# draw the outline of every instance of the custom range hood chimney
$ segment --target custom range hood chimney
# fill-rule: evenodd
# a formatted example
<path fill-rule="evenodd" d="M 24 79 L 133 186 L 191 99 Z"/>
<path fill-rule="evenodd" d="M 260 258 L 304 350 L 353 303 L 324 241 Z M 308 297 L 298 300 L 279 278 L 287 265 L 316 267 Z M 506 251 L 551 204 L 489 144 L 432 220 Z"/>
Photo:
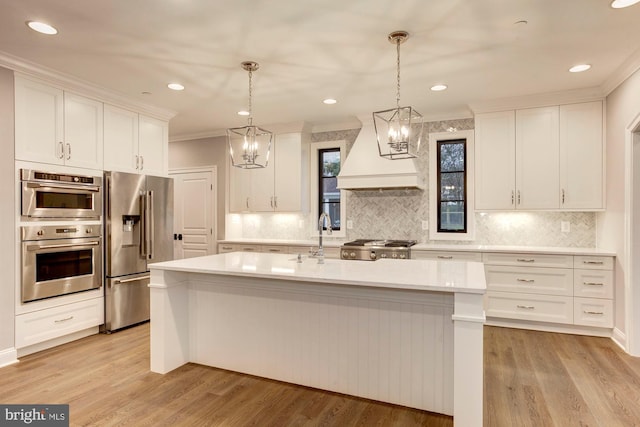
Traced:
<path fill-rule="evenodd" d="M 390 160 L 380 156 L 373 121 L 371 115 L 357 117 L 362 123 L 362 127 L 342 167 L 337 179 L 339 189 L 354 190 L 380 189 L 387 188 L 411 188 L 424 189 L 424 178 L 419 174 L 415 159 Z"/>

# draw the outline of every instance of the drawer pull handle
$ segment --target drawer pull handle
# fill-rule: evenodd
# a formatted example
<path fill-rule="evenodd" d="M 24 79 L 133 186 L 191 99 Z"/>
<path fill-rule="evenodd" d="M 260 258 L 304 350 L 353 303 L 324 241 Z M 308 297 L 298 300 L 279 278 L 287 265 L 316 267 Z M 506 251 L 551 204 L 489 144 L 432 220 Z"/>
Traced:
<path fill-rule="evenodd" d="M 586 286 L 604 286 L 604 283 L 590 282 L 584 282 L 582 283 Z"/>
<path fill-rule="evenodd" d="M 279 252 L 282 250 L 278 249 L 269 249 L 269 252 Z"/>
<path fill-rule="evenodd" d="M 517 278 L 518 283 L 519 282 L 529 283 L 533 283 L 536 281 L 533 279 L 523 279 Z"/>
<path fill-rule="evenodd" d="M 591 311 L 585 310 L 584 311 L 585 314 L 598 315 L 604 315 L 604 312 Z"/>
<path fill-rule="evenodd" d="M 517 261 L 520 262 L 532 263 L 535 262 L 535 259 L 530 259 L 518 258 Z"/>
<path fill-rule="evenodd" d="M 233 247 L 223 246 L 222 249 L 225 250 L 231 250 L 232 248 Z"/>
<path fill-rule="evenodd" d="M 440 259 L 453 259 L 453 256 L 446 256 L 438 255 L 437 258 Z"/>
<path fill-rule="evenodd" d="M 535 307 L 533 306 L 517 305 L 517 308 L 531 310 L 535 309 Z"/>
<path fill-rule="evenodd" d="M 68 321 L 73 319 L 74 318 L 73 314 L 72 316 L 70 316 L 66 318 L 55 320 L 54 319 L 54 323 L 60 323 Z"/>
<path fill-rule="evenodd" d="M 589 265 L 603 265 L 604 263 L 604 261 L 586 261 L 586 260 L 582 263 Z"/>

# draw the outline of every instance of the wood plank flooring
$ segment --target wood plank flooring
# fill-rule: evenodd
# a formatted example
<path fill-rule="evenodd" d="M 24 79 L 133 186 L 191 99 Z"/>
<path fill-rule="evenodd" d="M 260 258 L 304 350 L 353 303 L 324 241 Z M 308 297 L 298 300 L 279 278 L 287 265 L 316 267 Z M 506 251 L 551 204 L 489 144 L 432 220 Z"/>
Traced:
<path fill-rule="evenodd" d="M 318 390 L 192 364 L 186 365 L 166 375 L 149 372 L 149 323 L 109 335 L 97 335 L 22 358 L 20 363 L 0 369 L 0 403 L 69 403 L 71 426 L 452 426 L 451 417 Z M 640 358 L 629 357 L 609 339 L 490 327 L 485 327 L 485 426 L 640 426 Z"/>

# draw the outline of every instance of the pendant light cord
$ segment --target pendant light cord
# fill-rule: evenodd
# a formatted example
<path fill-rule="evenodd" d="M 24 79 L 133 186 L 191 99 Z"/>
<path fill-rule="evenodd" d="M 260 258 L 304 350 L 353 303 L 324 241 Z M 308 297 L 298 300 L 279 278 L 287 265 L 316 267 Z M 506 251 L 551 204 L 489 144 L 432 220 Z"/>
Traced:
<path fill-rule="evenodd" d="M 400 39 L 396 39 L 397 57 L 397 95 L 396 93 L 397 108 L 400 108 L 400 46 L 401 42 Z"/>
<path fill-rule="evenodd" d="M 250 68 L 248 72 L 249 74 L 249 101 L 248 110 L 249 114 L 248 121 L 249 126 L 253 125 L 252 124 L 252 71 Z"/>

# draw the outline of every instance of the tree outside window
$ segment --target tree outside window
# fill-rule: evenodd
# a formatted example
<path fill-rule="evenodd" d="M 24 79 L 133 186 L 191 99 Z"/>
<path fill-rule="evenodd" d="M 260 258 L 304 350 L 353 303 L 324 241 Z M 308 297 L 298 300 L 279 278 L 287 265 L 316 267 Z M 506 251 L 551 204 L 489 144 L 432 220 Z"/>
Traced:
<path fill-rule="evenodd" d="M 341 153 L 339 148 L 332 148 L 330 149 L 322 149 L 318 151 L 319 166 L 318 168 L 319 174 L 318 178 L 319 188 L 318 218 L 322 212 L 328 213 L 331 218 L 331 226 L 333 230 L 340 230 L 341 222 L 340 191 L 337 187 L 337 177 L 340 171 L 341 161 Z"/>

